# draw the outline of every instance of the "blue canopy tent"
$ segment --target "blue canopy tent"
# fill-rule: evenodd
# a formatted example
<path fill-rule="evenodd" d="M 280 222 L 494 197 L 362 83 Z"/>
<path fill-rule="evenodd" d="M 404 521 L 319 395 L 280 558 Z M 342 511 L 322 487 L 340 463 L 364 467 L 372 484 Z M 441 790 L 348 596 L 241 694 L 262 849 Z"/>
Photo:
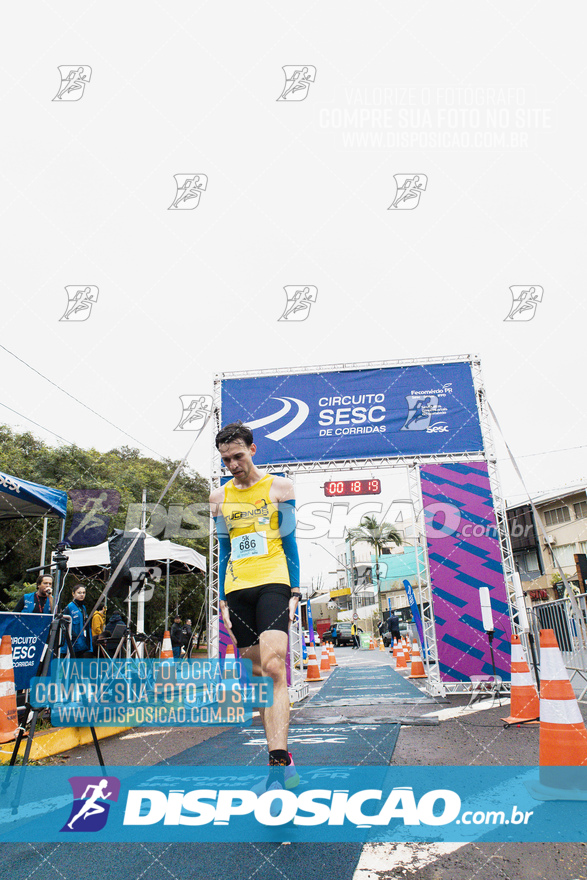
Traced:
<path fill-rule="evenodd" d="M 40 565 L 44 565 L 46 526 L 48 517 L 61 518 L 61 541 L 63 538 L 67 505 L 67 493 L 5 474 L 0 471 L 0 520 L 11 520 L 23 518 L 44 518 L 43 545 Z M 49 629 L 50 619 L 47 615 L 0 612 L 0 635 L 8 634 L 13 637 L 24 637 L 26 645 L 30 643 L 31 636 L 36 636 L 36 640 L 28 647 L 34 646 L 35 653 L 33 658 L 14 657 L 14 671 L 16 688 L 20 690 L 30 687 L 30 680 L 39 665 Z"/>
<path fill-rule="evenodd" d="M 44 518 L 41 557 L 40 565 L 44 565 L 45 559 L 45 547 L 47 531 L 47 518 L 61 518 L 60 540 L 63 540 L 68 497 L 66 492 L 35 483 L 0 472 L 0 520 L 28 518 Z"/>
<path fill-rule="evenodd" d="M 14 519 L 36 517 L 55 517 L 65 520 L 67 507 L 67 493 L 5 474 L 0 471 L 0 519 Z"/>

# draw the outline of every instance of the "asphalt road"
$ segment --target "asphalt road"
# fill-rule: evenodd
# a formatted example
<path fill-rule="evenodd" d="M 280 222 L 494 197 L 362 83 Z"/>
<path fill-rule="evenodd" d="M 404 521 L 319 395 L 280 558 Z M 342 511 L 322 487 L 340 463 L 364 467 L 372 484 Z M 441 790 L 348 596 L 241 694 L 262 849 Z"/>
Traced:
<path fill-rule="evenodd" d="M 428 880 L 587 880 L 587 848 L 585 844 L 507 843 L 416 845 L 398 844 L 367 844 L 360 854 L 345 844 L 250 845 L 228 846 L 217 845 L 91 844 L 67 844 L 2 845 L 3 875 L 13 880 L 58 878 L 62 880 L 93 880 L 104 877 L 110 880 L 159 880 L 171 877 L 180 880 L 265 880 L 309 880 L 330 878 L 329 867 L 343 859 L 348 869 L 342 873 L 357 880 L 393 880 L 412 877 Z M 412 713 L 414 724 L 403 724 L 391 764 L 428 766 L 443 765 L 537 765 L 539 727 L 527 726 L 504 729 L 500 719 L 507 714 L 508 704 L 465 714 L 466 697 L 454 697 L 423 706 L 387 706 L 383 698 L 368 704 L 326 708 L 298 707 L 292 714 L 292 721 L 341 721 L 387 718 L 393 713 Z M 131 764 L 147 766 L 167 762 L 200 742 L 221 732 L 224 728 L 200 728 L 152 729 L 146 727 L 101 742 L 106 766 Z M 389 665 L 389 653 L 357 651 L 337 649 L 339 665 L 349 667 Z M 96 763 L 92 746 L 85 746 L 51 760 L 73 767 Z M 433 722 L 435 715 L 441 719 L 437 725 L 421 720 L 426 716 Z M 336 749 L 333 745 L 331 764 L 337 764 Z M 321 688 L 321 683 L 312 685 L 312 694 Z M 347 880 L 340 873 L 337 880 Z"/>

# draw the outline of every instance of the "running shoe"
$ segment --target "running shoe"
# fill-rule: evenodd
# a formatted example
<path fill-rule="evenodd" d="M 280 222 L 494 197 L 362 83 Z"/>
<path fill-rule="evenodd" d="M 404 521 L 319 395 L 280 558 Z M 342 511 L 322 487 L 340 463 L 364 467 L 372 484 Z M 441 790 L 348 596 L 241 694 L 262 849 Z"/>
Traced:
<path fill-rule="evenodd" d="M 286 790 L 291 790 L 299 785 L 300 779 L 293 760 L 292 754 L 288 752 L 291 763 L 283 767 L 284 773 L 284 786 Z M 283 788 L 280 781 L 275 779 L 271 783 L 271 772 L 264 779 L 254 785 L 251 790 L 259 796 L 267 791 L 271 791 L 278 790 Z"/>
<path fill-rule="evenodd" d="M 285 789 L 289 790 L 299 786 L 300 778 L 294 763 L 292 754 L 288 752 L 291 763 L 284 768 Z"/>

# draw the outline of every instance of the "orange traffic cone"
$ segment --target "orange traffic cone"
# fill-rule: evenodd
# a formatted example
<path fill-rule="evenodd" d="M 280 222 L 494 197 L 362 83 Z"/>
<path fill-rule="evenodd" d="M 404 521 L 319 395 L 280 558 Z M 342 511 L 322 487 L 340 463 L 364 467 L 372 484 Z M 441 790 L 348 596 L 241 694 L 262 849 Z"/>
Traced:
<path fill-rule="evenodd" d="M 427 678 L 424 668 L 422 658 L 420 654 L 418 643 L 414 639 L 412 649 L 412 655 L 411 670 L 409 678 Z"/>
<path fill-rule="evenodd" d="M 163 635 L 163 639 L 160 654 L 160 659 L 173 659 L 173 653 L 169 631 L 165 631 Z"/>
<path fill-rule="evenodd" d="M 399 641 L 395 640 L 394 642 L 393 651 L 393 658 L 397 660 L 398 653 L 399 651 Z"/>
<path fill-rule="evenodd" d="M 371 636 L 370 634 L 370 639 L 369 650 L 375 650 L 375 645 L 372 634 Z"/>
<path fill-rule="evenodd" d="M 306 681 L 320 681 L 324 680 L 320 673 L 316 656 L 315 648 L 311 645 L 309 645 L 307 650 L 308 656 L 307 674 Z"/>
<path fill-rule="evenodd" d="M 224 679 L 236 679 L 239 677 L 237 673 L 237 665 L 234 645 L 231 640 L 226 647 L 223 666 L 223 675 Z"/>
<path fill-rule="evenodd" d="M 380 637 L 379 642 L 379 651 L 385 651 L 385 647 L 384 644 L 383 639 L 384 638 Z"/>
<path fill-rule="evenodd" d="M 330 672 L 331 667 L 330 667 L 328 647 L 326 644 L 322 646 L 321 654 L 320 673 L 326 672 Z"/>
<path fill-rule="evenodd" d="M 1 638 L 0 649 L 0 743 L 5 743 L 15 739 L 18 732 L 18 719 L 12 655 L 11 635 L 6 635 Z"/>
<path fill-rule="evenodd" d="M 510 716 L 502 719 L 507 727 L 516 723 L 538 723 L 540 714 L 540 703 L 537 691 L 531 676 L 519 636 L 512 635 L 511 680 L 511 699 Z"/>
<path fill-rule="evenodd" d="M 332 643 L 329 643 L 328 648 L 329 654 L 329 658 L 330 666 L 333 667 L 338 666 L 335 655 L 333 645 Z"/>
<path fill-rule="evenodd" d="M 587 800 L 587 780 L 585 776 L 587 763 L 587 731 L 553 630 L 540 630 L 540 666 L 541 672 L 540 695 L 540 720 L 539 749 L 540 781 L 530 781 L 525 783 L 530 794 L 537 800 Z"/>
<path fill-rule="evenodd" d="M 398 652 L 396 660 L 396 669 L 407 669 L 407 664 L 402 643 L 401 645 L 401 641 L 398 648 Z"/>
<path fill-rule="evenodd" d="M 553 630 L 542 630 L 540 634 L 540 661 L 541 675 L 540 698 L 540 765 L 581 766 L 587 764 L 587 732 Z"/>

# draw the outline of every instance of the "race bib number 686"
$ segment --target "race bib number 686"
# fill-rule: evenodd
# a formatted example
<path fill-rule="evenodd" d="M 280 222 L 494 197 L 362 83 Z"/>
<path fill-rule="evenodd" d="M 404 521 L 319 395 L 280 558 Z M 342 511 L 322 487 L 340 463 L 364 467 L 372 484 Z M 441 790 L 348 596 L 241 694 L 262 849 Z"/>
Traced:
<path fill-rule="evenodd" d="M 231 557 L 233 561 L 251 557 L 266 555 L 268 551 L 266 535 L 259 533 L 249 533 L 231 539 Z"/>

